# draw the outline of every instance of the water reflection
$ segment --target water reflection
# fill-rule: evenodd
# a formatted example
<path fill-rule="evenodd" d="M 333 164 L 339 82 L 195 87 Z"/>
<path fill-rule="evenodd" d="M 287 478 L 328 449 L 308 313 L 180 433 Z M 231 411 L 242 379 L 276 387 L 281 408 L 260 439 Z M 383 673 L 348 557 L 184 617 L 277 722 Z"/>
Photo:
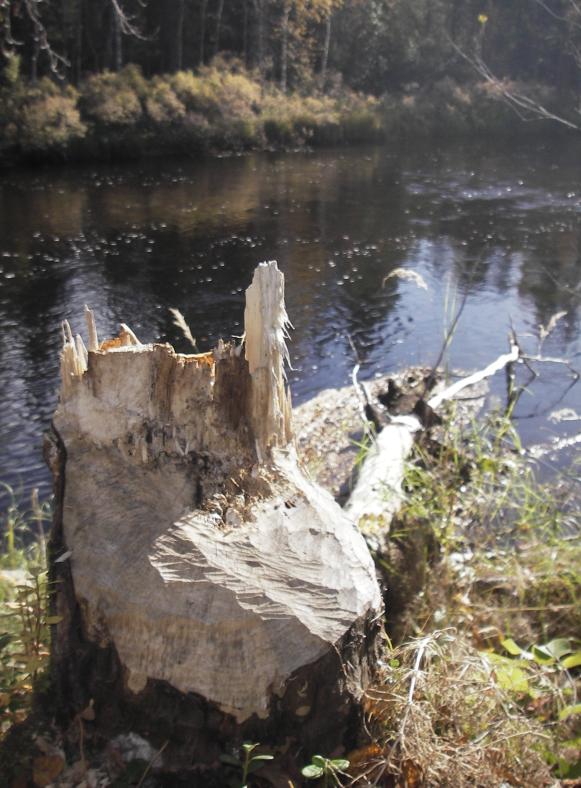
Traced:
<path fill-rule="evenodd" d="M 293 322 L 291 385 L 297 402 L 323 388 L 346 384 L 354 360 L 346 335 L 351 336 L 363 361 L 363 374 L 370 376 L 411 363 L 431 363 L 437 357 L 447 322 L 466 293 L 468 298 L 448 362 L 470 369 L 484 364 L 504 350 L 511 321 L 521 335 L 532 335 L 558 311 L 568 312 L 546 344 L 546 353 L 574 357 L 581 352 L 579 325 L 580 270 L 579 245 L 581 200 L 576 183 L 581 147 L 557 150 L 528 141 L 528 148 L 491 150 L 476 145 L 446 149 L 341 151 L 312 154 L 233 157 L 204 162 L 154 161 L 142 166 L 83 168 L 10 173 L 0 183 L 0 388 L 3 406 L 0 416 L 0 480 L 46 486 L 47 478 L 39 452 L 40 438 L 55 404 L 61 319 L 69 316 L 80 329 L 84 303 L 95 309 L 101 334 L 112 333 L 120 319 L 128 322 L 142 339 L 168 341 L 185 350 L 167 308 L 174 305 L 183 312 L 202 346 L 210 346 L 220 335 L 241 333 L 243 294 L 257 261 L 276 258 L 287 275 L 288 310 Z M 575 432 L 579 422 L 556 426 L 542 415 L 567 383 L 567 370 L 554 369 L 519 407 L 526 439 L 538 442 L 547 430 Z M 381 288 L 384 275 L 397 267 L 412 267 L 428 281 L 428 292 L 394 278 Z M 581 412 L 580 389 L 572 388 L 562 403 Z"/>

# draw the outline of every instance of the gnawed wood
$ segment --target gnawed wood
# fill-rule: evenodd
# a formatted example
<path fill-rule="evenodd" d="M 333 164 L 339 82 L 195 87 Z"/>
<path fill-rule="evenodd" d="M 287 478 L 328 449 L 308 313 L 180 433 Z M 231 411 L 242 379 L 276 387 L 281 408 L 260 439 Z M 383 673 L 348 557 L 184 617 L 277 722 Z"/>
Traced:
<path fill-rule="evenodd" d="M 345 511 L 358 525 L 372 543 L 379 532 L 385 538 L 388 534 L 391 520 L 398 510 L 403 499 L 402 485 L 406 461 L 414 444 L 415 436 L 423 430 L 423 424 L 414 414 L 392 418 L 374 439 L 362 464 L 355 487 L 345 507 Z M 443 403 L 454 399 L 464 390 L 481 382 L 519 359 L 520 351 L 516 343 L 512 341 L 510 352 L 502 355 L 486 367 L 444 389 L 427 400 L 428 413 L 437 410 Z"/>
<path fill-rule="evenodd" d="M 180 355 L 168 345 L 143 344 L 123 325 L 119 337 L 89 349 L 86 365 L 67 327 L 61 362 L 63 375 L 60 403 L 55 414 L 51 461 L 58 489 L 54 531 L 55 558 L 70 550 L 70 560 L 52 565 L 53 577 L 61 580 L 55 605 L 63 620 L 58 626 L 53 650 L 62 704 L 95 701 L 96 722 L 136 713 L 142 729 L 154 727 L 164 691 L 188 705 L 196 719 L 181 749 L 190 758 L 202 758 L 209 731 L 227 741 L 257 730 L 270 739 L 296 739 L 315 747 L 347 737 L 369 676 L 378 633 L 381 602 L 372 561 L 362 537 L 330 495 L 309 481 L 301 471 L 292 442 L 291 407 L 284 376 L 286 318 L 283 279 L 274 262 L 259 266 L 247 294 L 245 357 L 235 345 L 221 343 L 212 354 Z M 168 749 L 167 758 L 180 758 L 178 745 Z M 90 348 L 96 345 L 96 331 L 90 330 Z M 216 724 L 208 722 L 209 709 L 214 709 Z"/>
<path fill-rule="evenodd" d="M 272 274 L 278 270 L 274 261 L 257 267 L 251 286 L 246 291 L 245 326 L 245 354 L 253 384 L 251 416 L 253 430 L 256 437 L 259 460 L 265 459 L 274 446 L 286 446 L 292 438 L 290 393 L 287 388 L 284 372 L 284 362 L 289 360 L 285 340 L 287 328 L 290 324 L 284 304 L 284 277 Z"/>
<path fill-rule="evenodd" d="M 89 350 L 95 352 L 99 351 L 99 343 L 94 314 L 92 310 L 85 304 L 84 313 L 88 331 L 89 343 Z"/>
<path fill-rule="evenodd" d="M 402 485 L 406 460 L 410 453 L 414 443 L 416 433 L 422 430 L 421 422 L 414 416 L 398 418 L 385 426 L 370 445 L 353 491 L 345 507 L 345 511 L 358 525 L 366 535 L 372 535 L 378 531 L 386 533 L 389 529 L 389 523 L 402 504 Z"/>

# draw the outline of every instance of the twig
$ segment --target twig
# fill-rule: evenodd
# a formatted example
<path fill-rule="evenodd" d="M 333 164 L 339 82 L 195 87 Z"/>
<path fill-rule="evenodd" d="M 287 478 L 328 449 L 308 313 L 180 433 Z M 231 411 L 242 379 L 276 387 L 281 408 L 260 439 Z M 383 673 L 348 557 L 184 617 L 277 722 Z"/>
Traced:
<path fill-rule="evenodd" d="M 485 368 L 476 372 L 469 376 L 458 381 L 430 399 L 427 404 L 433 409 L 437 409 L 443 402 L 451 399 L 464 389 L 477 383 L 493 375 L 507 366 L 507 365 L 516 361 L 520 358 L 520 352 L 518 344 L 511 341 L 511 349 L 509 353 L 500 356 Z"/>
<path fill-rule="evenodd" d="M 427 636 L 421 640 L 416 656 L 412 673 L 412 678 L 410 684 L 406 706 L 399 733 L 398 738 L 403 741 L 405 734 L 405 729 L 410 710 L 413 704 L 413 698 L 420 670 L 420 666 L 429 641 L 432 640 L 433 636 Z"/>
<path fill-rule="evenodd" d="M 561 124 L 573 130 L 581 131 L 581 127 L 565 118 L 552 112 L 541 104 L 526 96 L 508 89 L 505 83 L 496 76 L 478 55 L 470 56 L 463 50 L 448 36 L 449 43 L 452 47 L 486 82 L 494 87 L 506 104 L 512 108 L 521 120 L 526 121 L 533 119 L 550 120 Z"/>
<path fill-rule="evenodd" d="M 360 413 L 364 428 L 365 433 L 374 441 L 377 433 L 381 431 L 382 425 L 375 409 L 371 403 L 368 391 L 364 383 L 358 381 L 358 375 L 361 365 L 361 360 L 351 336 L 348 333 L 346 336 L 354 355 L 356 362 L 352 370 L 351 376 L 352 382 L 358 397 Z"/>
<path fill-rule="evenodd" d="M 154 755 L 148 764 L 141 777 L 138 783 L 136 788 L 141 788 L 147 776 L 151 770 L 154 764 L 157 759 L 163 752 L 169 743 L 169 740 L 166 740 L 164 744 L 161 747 Z"/>

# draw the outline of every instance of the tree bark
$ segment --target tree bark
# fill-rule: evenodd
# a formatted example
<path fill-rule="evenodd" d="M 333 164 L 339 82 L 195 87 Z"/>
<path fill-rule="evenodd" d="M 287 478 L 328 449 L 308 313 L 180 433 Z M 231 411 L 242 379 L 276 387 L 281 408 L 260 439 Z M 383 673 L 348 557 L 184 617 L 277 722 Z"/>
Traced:
<path fill-rule="evenodd" d="M 372 677 L 379 644 L 381 601 L 373 565 L 363 538 L 332 498 L 304 476 L 294 450 L 290 400 L 284 376 L 286 318 L 283 279 L 274 262 L 259 266 L 247 294 L 245 315 L 246 349 L 221 343 L 212 353 L 183 356 L 167 345 L 143 345 L 123 323 L 118 338 L 99 344 L 92 314 L 88 310 L 89 347 L 66 326 L 61 361 L 62 389 L 46 454 L 54 476 L 56 502 L 51 547 L 54 615 L 60 617 L 53 637 L 52 668 L 61 721 L 73 718 L 92 702 L 97 730 L 104 736 L 131 729 L 163 748 L 164 769 L 189 775 L 190 785 L 208 785 L 206 770 L 216 766 L 220 754 L 248 739 L 271 745 L 293 742 L 311 753 L 355 745 L 362 715 L 360 700 Z"/>

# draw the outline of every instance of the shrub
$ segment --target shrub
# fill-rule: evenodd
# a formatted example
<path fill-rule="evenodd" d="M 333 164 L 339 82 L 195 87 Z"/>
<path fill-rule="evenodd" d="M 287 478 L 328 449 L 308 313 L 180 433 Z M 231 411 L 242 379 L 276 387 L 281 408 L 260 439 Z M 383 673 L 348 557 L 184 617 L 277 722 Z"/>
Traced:
<path fill-rule="evenodd" d="M 226 119 L 250 119 L 256 115 L 260 108 L 261 100 L 261 86 L 247 75 L 230 71 L 223 71 L 215 67 L 203 67 L 198 75 L 188 72 L 179 72 L 172 77 L 171 86 L 187 110 L 204 114 L 211 120 Z"/>
<path fill-rule="evenodd" d="M 5 59 L 6 61 L 1 76 L 1 82 L 6 85 L 14 87 L 16 86 L 20 79 L 20 73 L 21 59 L 19 55 L 10 52 L 5 54 Z"/>
<path fill-rule="evenodd" d="M 93 75 L 83 84 L 81 106 L 88 118 L 101 125 L 124 126 L 133 125 L 139 122 L 143 114 L 141 99 L 147 95 L 147 83 L 136 66 L 128 66 L 119 73 L 114 73 L 107 71 Z"/>
<path fill-rule="evenodd" d="M 86 126 L 81 120 L 77 107 L 78 93 L 70 86 L 64 89 L 45 77 L 37 85 L 25 86 L 19 83 L 10 92 L 7 88 L 0 99 L 0 104 L 4 121 L 2 135 L 4 144 L 17 146 L 24 152 L 63 152 L 73 141 L 83 138 L 86 132 Z"/>
<path fill-rule="evenodd" d="M 182 103 L 168 82 L 162 78 L 156 77 L 151 83 L 145 103 L 147 114 L 150 119 L 155 123 L 160 125 L 176 123 L 184 118 L 186 111 L 184 104 Z"/>

